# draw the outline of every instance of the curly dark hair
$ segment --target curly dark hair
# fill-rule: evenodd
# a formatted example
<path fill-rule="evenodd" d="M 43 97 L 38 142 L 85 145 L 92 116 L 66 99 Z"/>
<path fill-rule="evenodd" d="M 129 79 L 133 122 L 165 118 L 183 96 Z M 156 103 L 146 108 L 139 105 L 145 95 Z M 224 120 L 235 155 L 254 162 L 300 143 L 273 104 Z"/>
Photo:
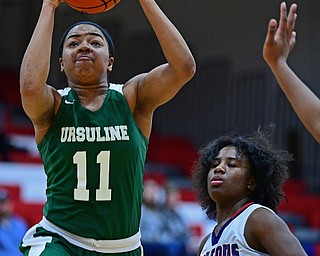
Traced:
<path fill-rule="evenodd" d="M 288 162 L 292 160 L 292 155 L 286 151 L 277 149 L 271 144 L 270 140 L 274 129 L 270 127 L 264 130 L 259 129 L 251 135 L 240 136 L 236 134 L 225 135 L 211 142 L 203 148 L 199 150 L 199 158 L 193 169 L 192 178 L 194 187 L 197 192 L 197 197 L 200 205 L 207 215 L 209 219 L 215 219 L 217 213 L 216 204 L 210 197 L 207 190 L 207 176 L 212 166 L 212 162 L 219 153 L 222 148 L 229 146 L 234 146 L 238 154 L 248 158 L 250 165 L 250 173 L 255 179 L 257 183 L 256 189 L 250 193 L 250 199 L 254 202 L 268 207 L 276 212 L 278 206 L 282 200 L 286 199 L 282 189 L 283 184 L 289 178 L 288 169 Z"/>

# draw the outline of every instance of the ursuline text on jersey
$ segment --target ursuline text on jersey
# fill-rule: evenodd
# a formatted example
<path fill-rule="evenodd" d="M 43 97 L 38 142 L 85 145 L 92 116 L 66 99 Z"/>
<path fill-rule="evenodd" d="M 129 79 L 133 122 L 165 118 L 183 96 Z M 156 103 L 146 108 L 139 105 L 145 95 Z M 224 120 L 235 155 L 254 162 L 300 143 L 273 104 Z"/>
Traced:
<path fill-rule="evenodd" d="M 128 129 L 127 125 L 115 125 L 117 126 L 101 127 L 61 127 L 61 143 L 68 142 L 101 142 L 110 141 L 129 140 Z"/>

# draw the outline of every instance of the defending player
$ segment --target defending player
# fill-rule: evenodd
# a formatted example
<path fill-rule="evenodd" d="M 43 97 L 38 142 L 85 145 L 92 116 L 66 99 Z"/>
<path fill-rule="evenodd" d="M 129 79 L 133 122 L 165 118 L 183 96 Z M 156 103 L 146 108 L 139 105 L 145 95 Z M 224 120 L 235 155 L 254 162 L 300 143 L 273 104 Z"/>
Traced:
<path fill-rule="evenodd" d="M 288 177 L 287 162 L 292 158 L 287 152 L 275 149 L 268 141 L 267 132 L 259 131 L 252 136 L 223 136 L 213 141 L 201 150 L 199 159 L 193 173 L 193 181 L 198 194 L 199 203 L 206 212 L 209 219 L 215 219 L 217 224 L 212 232 L 203 239 L 198 252 L 198 256 L 235 255 L 244 255 L 301 256 L 306 254 L 298 240 L 291 232 L 286 224 L 275 212 L 277 207 L 283 198 L 282 185 Z"/>

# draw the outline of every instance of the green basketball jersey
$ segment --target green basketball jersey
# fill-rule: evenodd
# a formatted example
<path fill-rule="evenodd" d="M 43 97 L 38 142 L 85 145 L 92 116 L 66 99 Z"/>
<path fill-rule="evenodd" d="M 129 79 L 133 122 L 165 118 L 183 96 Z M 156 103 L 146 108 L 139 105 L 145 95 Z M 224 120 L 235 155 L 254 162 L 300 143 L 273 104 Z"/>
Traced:
<path fill-rule="evenodd" d="M 143 187 L 143 175 L 148 141 L 139 130 L 119 85 L 111 85 L 101 108 L 96 111 L 91 111 L 83 107 L 74 91 L 68 88 L 62 97 L 61 105 L 50 128 L 38 147 L 47 177 L 47 188 L 46 193 L 47 199 L 44 209 L 44 215 L 51 222 L 63 229 L 79 236 L 103 240 L 121 239 L 134 235 L 139 229 Z"/>

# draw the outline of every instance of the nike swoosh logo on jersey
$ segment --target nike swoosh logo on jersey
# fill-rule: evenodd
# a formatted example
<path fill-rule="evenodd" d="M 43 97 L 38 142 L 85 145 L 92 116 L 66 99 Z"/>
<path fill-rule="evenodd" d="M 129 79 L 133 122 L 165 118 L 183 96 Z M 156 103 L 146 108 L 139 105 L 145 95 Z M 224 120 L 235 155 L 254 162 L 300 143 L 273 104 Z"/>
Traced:
<path fill-rule="evenodd" d="M 74 104 L 75 100 L 72 101 L 68 101 L 66 98 L 65 100 L 65 104 L 72 104 L 70 105 Z"/>

